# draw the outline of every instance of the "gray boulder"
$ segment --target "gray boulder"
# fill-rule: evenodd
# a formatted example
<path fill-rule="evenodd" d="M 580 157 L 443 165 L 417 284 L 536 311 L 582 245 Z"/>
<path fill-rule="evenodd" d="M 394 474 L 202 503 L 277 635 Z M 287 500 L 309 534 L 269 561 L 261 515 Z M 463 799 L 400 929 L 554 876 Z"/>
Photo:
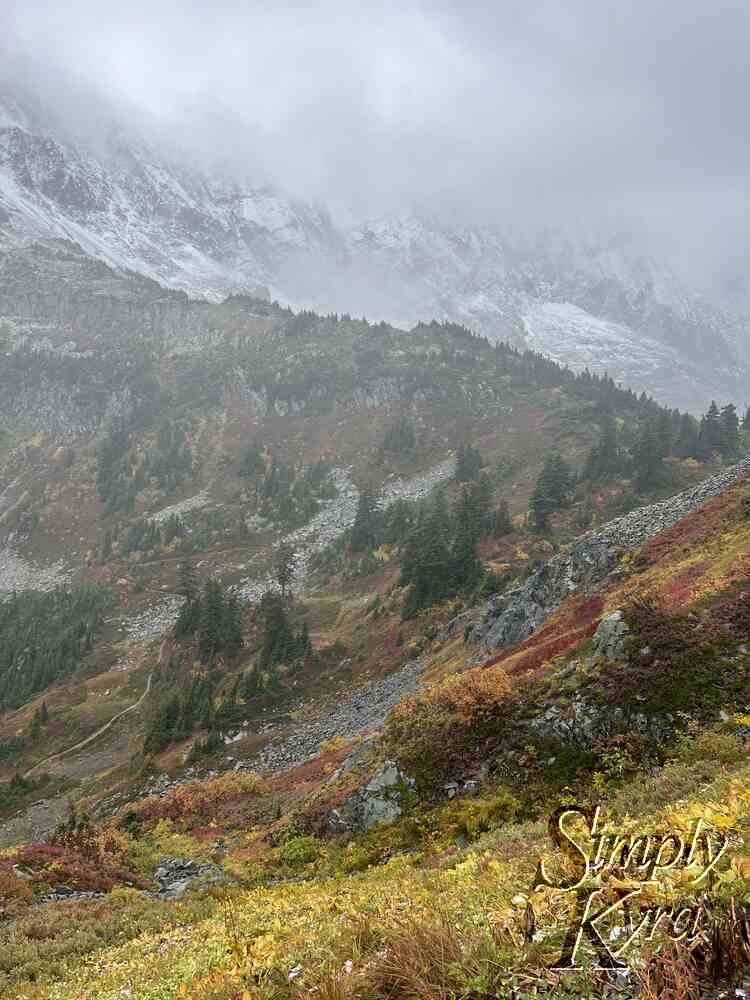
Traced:
<path fill-rule="evenodd" d="M 592 653 L 596 656 L 602 657 L 610 662 L 622 660 L 625 654 L 625 644 L 630 632 L 622 610 L 616 610 L 601 620 L 594 634 L 592 642 Z"/>
<path fill-rule="evenodd" d="M 406 793 L 415 786 L 414 780 L 403 773 L 396 762 L 387 760 L 367 784 L 350 795 L 339 808 L 331 811 L 328 820 L 329 829 L 335 833 L 365 831 L 379 824 L 394 822 L 402 813 Z"/>
<path fill-rule="evenodd" d="M 191 886 L 199 884 L 204 885 L 226 881 L 226 875 L 220 868 L 211 864 L 199 864 L 193 861 L 174 857 L 167 857 L 162 859 L 154 874 L 154 879 L 158 886 L 157 892 L 152 894 L 157 898 L 167 900 L 180 900 Z"/>

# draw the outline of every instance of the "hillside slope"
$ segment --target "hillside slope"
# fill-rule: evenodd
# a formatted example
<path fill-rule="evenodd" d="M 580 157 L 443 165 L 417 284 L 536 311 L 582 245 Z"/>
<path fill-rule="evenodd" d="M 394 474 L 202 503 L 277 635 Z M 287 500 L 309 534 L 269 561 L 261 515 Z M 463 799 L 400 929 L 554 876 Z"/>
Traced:
<path fill-rule="evenodd" d="M 400 702 L 377 737 L 352 741 L 353 731 L 322 745 L 320 755 L 299 766 L 269 772 L 264 779 L 231 772 L 202 782 L 163 784 L 107 819 L 94 847 L 83 824 L 46 849 L 30 847 L 9 854 L 3 872 L 12 918 L 0 931 L 4 945 L 4 985 L 31 997 L 151 998 L 186 995 L 201 998 L 330 996 L 356 998 L 533 996 L 553 990 L 564 996 L 662 996 L 665 982 L 700 997 L 738 974 L 750 958 L 743 915 L 750 891 L 747 777 L 748 702 L 750 698 L 750 554 L 748 461 L 687 493 L 607 525 L 595 537 L 611 551 L 580 591 L 565 597 L 531 636 L 499 650 L 480 646 L 462 624 L 483 619 L 482 605 L 432 637 L 419 658 L 419 689 Z M 693 888 L 665 864 L 655 898 L 703 909 L 689 948 L 670 943 L 668 922 L 651 940 L 636 939 L 629 974 L 584 969 L 560 977 L 546 970 L 560 954 L 570 917 L 567 897 L 547 888 L 531 891 L 538 857 L 554 850 L 545 838 L 547 818 L 555 807 L 573 802 L 602 807 L 610 830 L 678 832 L 687 840 L 697 817 L 729 846 L 707 887 Z M 18 864 L 40 888 L 51 878 L 38 867 L 45 850 L 53 853 L 67 880 L 96 891 L 156 874 L 168 890 L 150 900 L 134 887 L 103 896 L 49 902 L 32 914 Z M 236 884 L 170 902 L 169 855 L 190 859 L 210 879 L 221 872 Z M 19 942 L 34 926 L 43 927 L 32 960 Z M 62 926 L 78 928 L 74 942 L 60 950 Z M 186 860 L 180 878 L 195 879 Z M 98 879 L 89 869 L 98 857 Z"/>

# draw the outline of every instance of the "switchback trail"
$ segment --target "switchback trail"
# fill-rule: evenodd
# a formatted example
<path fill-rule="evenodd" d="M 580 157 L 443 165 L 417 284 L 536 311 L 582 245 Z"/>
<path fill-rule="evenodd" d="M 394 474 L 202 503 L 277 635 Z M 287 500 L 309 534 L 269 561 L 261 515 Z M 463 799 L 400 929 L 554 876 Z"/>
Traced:
<path fill-rule="evenodd" d="M 127 714 L 140 707 L 150 691 L 152 678 L 152 674 L 149 674 L 145 690 L 137 701 L 110 719 L 108 722 L 86 738 L 73 746 L 50 756 L 39 762 L 26 772 L 24 777 L 27 777 L 42 766 L 85 747 L 91 743 L 111 727 L 117 721 Z"/>

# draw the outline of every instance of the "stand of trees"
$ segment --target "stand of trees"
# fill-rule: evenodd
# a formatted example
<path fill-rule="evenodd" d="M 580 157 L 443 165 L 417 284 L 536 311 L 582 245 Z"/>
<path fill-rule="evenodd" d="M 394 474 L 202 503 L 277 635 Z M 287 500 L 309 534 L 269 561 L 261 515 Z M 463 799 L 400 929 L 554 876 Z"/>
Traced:
<path fill-rule="evenodd" d="M 558 454 L 552 454 L 547 457 L 531 498 L 530 505 L 533 527 L 540 532 L 549 531 L 549 520 L 551 515 L 569 504 L 576 477 L 570 468 Z"/>
<path fill-rule="evenodd" d="M 270 668 L 283 664 L 290 664 L 305 658 L 311 654 L 312 648 L 307 623 L 303 622 L 300 628 L 296 631 L 291 627 L 284 599 L 277 594 L 268 591 L 261 600 L 260 607 L 263 618 L 263 635 L 259 663 L 262 668 Z"/>
<path fill-rule="evenodd" d="M 414 526 L 402 546 L 400 584 L 410 588 L 404 602 L 403 615 L 406 619 L 422 608 L 461 592 L 473 590 L 480 580 L 483 570 L 477 551 L 480 539 L 494 533 L 498 522 L 497 513 L 491 509 L 492 489 L 488 476 L 481 476 L 477 482 L 464 487 L 450 510 L 445 493 L 440 489 L 432 501 L 421 506 Z M 501 511 L 500 528 L 505 530 L 504 517 Z"/>
<path fill-rule="evenodd" d="M 457 450 L 456 465 L 454 476 L 455 481 L 462 483 L 474 481 L 478 479 L 483 465 L 483 461 L 480 452 L 470 445 L 459 445 Z"/>
<path fill-rule="evenodd" d="M 139 457 L 131 453 L 131 433 L 125 419 L 119 419 L 112 423 L 100 440 L 97 449 L 97 464 L 96 483 L 99 496 L 105 504 L 107 514 L 133 512 L 137 495 L 144 487 L 149 478 L 155 479 L 161 489 L 167 493 L 173 492 L 190 476 L 193 466 L 193 457 L 184 428 L 169 420 L 163 421 L 158 430 L 155 446 Z"/>
<path fill-rule="evenodd" d="M 382 448 L 385 453 L 398 456 L 411 455 L 416 449 L 416 430 L 413 422 L 407 415 L 403 415 L 388 427 L 385 433 Z"/>
<path fill-rule="evenodd" d="M 15 593 L 0 602 L 0 708 L 17 708 L 55 681 L 71 674 L 80 666 L 84 657 L 92 648 L 105 611 L 110 606 L 112 598 L 109 590 L 99 586 L 85 586 L 67 592 L 60 590 L 48 593 L 30 592 Z"/>
<path fill-rule="evenodd" d="M 738 458 L 741 450 L 740 423 L 735 406 L 729 403 L 721 409 L 713 401 L 699 422 L 690 414 L 656 408 L 641 419 L 636 433 L 628 438 L 629 427 L 619 432 L 613 414 L 605 411 L 601 418 L 599 440 L 590 451 L 581 476 L 596 484 L 620 476 L 633 478 L 636 487 L 641 493 L 658 488 L 664 481 L 664 459 L 671 456 L 682 459 L 690 458 L 707 462 L 715 453 L 728 461 Z"/>
<path fill-rule="evenodd" d="M 181 608 L 175 627 L 175 636 L 179 639 L 197 640 L 199 657 L 202 663 L 211 665 L 219 653 L 235 653 L 243 646 L 244 636 L 239 602 L 234 595 L 225 591 L 217 581 L 209 578 L 199 591 L 192 563 L 186 562 L 181 564 L 179 572 L 179 591 L 185 600 Z"/>
<path fill-rule="evenodd" d="M 321 501 L 334 498 L 337 491 L 331 475 L 331 464 L 323 460 L 298 468 L 279 462 L 272 454 L 269 458 L 261 443 L 255 441 L 244 451 L 240 461 L 239 474 L 253 485 L 261 516 L 290 528 L 306 522 L 318 512 Z"/>

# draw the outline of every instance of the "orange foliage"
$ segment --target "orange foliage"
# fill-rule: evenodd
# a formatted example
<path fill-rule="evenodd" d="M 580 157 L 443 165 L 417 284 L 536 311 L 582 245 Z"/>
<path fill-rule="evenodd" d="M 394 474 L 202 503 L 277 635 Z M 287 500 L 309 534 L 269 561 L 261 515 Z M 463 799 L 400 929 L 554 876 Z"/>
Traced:
<path fill-rule="evenodd" d="M 461 675 L 455 676 L 403 700 L 394 710 L 386 725 L 386 741 L 409 772 L 427 783 L 444 774 L 460 761 L 465 763 L 467 754 L 481 752 L 483 741 L 497 737 L 510 721 L 510 707 L 515 699 L 507 675 L 502 669 L 475 668 Z"/>
<path fill-rule="evenodd" d="M 141 800 L 133 805 L 133 810 L 140 820 L 147 821 L 151 820 L 170 819 L 174 821 L 183 820 L 188 817 L 210 819 L 214 810 L 219 804 L 249 796 L 258 796 L 268 792 L 268 786 L 257 775 L 250 773 L 230 772 L 206 781 L 192 781 L 179 786 L 161 797 L 153 796 Z"/>

